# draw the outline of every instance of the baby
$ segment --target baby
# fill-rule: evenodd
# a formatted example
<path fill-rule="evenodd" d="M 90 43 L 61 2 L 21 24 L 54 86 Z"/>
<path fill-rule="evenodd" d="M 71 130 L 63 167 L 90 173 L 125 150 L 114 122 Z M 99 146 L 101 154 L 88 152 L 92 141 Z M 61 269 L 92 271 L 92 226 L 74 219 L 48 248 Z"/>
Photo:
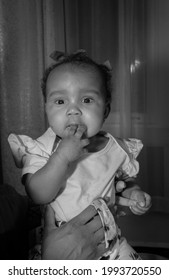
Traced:
<path fill-rule="evenodd" d="M 68 221 L 85 209 L 89 204 L 93 204 L 98 211 L 105 228 L 105 239 L 108 250 L 108 255 L 110 259 L 122 259 L 123 252 L 127 246 L 127 242 L 120 237 L 120 233 L 112 215 L 110 215 L 103 198 L 110 198 L 115 202 L 115 190 L 114 183 L 115 177 L 123 176 L 127 179 L 136 177 L 139 170 L 139 165 L 136 159 L 142 147 L 141 140 L 133 139 L 124 140 L 115 138 L 110 134 L 101 130 L 102 126 L 110 111 L 111 99 L 111 71 L 106 65 L 98 64 L 87 56 L 86 52 L 80 51 L 69 55 L 55 55 L 57 62 L 47 70 L 43 80 L 43 90 L 45 98 L 45 105 L 49 126 L 46 132 L 35 141 L 28 136 L 11 134 L 8 139 L 17 166 L 22 168 L 22 181 L 24 184 L 27 192 L 34 202 L 38 204 L 46 204 L 50 203 L 55 212 L 56 221 L 60 224 Z M 124 190 L 124 195 L 134 201 L 131 210 L 136 214 L 141 214 L 146 212 L 150 206 L 150 196 L 136 186 Z M 128 258 L 131 259 L 131 254 L 132 248 L 128 254 Z"/>

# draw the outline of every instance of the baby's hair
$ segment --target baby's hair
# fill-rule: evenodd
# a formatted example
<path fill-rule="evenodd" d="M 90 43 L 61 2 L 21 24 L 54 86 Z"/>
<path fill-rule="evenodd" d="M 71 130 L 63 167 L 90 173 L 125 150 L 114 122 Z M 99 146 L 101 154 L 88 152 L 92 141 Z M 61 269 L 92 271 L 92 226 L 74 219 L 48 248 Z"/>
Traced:
<path fill-rule="evenodd" d="M 106 65 L 102 64 L 100 64 L 91 59 L 86 53 L 87 52 L 78 52 L 73 54 L 65 55 L 61 55 L 58 59 L 57 63 L 54 64 L 47 68 L 42 79 L 42 83 L 41 86 L 43 95 L 46 102 L 46 85 L 48 77 L 51 72 L 51 71 L 64 64 L 69 64 L 73 66 L 77 66 L 85 68 L 92 68 L 96 70 L 101 76 L 103 81 L 103 83 L 105 90 L 105 99 L 107 106 L 111 107 L 111 103 L 112 95 L 111 97 L 112 87 L 112 80 L 111 69 L 109 69 Z"/>

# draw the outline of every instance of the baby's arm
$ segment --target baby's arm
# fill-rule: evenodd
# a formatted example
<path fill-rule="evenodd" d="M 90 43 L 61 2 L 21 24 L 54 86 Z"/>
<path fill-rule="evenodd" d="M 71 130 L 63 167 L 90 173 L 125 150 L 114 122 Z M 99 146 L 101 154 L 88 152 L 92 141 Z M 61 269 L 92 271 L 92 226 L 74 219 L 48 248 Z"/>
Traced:
<path fill-rule="evenodd" d="M 139 164 L 137 160 L 137 157 L 141 150 L 143 146 L 142 142 L 140 140 L 131 138 L 127 140 L 118 139 L 119 144 L 126 153 L 128 156 L 117 173 L 117 177 L 120 181 L 116 183 L 116 189 L 117 193 L 116 198 L 116 203 L 122 206 L 126 206 L 130 207 L 130 210 L 135 214 L 141 215 L 148 211 L 151 206 L 151 198 L 148 194 L 141 190 L 135 179 L 138 173 L 139 169 Z"/>
<path fill-rule="evenodd" d="M 68 165 L 65 160 L 60 159 L 56 151 L 50 158 L 44 167 L 43 167 L 35 173 L 33 174 L 27 174 L 25 183 L 25 187 L 28 194 L 36 204 L 45 204 L 51 202 L 56 196 L 58 192 L 65 177 L 66 172 L 68 167 Z"/>
<path fill-rule="evenodd" d="M 57 195 L 60 189 L 62 184 L 66 178 L 66 175 L 69 165 L 87 151 L 83 148 L 89 144 L 88 139 L 82 139 L 84 132 L 84 126 L 71 126 L 66 129 L 63 138 L 60 143 L 58 148 L 52 155 L 44 167 L 43 167 L 34 174 L 27 174 L 25 184 L 26 190 L 28 194 L 33 200 L 36 204 L 45 204 L 51 202 Z"/>

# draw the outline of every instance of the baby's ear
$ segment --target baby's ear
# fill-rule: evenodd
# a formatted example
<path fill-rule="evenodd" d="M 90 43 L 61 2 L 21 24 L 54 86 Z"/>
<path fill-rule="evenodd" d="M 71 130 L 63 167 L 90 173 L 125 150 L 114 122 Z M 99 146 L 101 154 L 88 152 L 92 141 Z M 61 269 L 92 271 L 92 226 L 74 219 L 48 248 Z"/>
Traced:
<path fill-rule="evenodd" d="M 104 115 L 104 120 L 107 118 L 110 112 L 110 104 L 106 104 Z"/>

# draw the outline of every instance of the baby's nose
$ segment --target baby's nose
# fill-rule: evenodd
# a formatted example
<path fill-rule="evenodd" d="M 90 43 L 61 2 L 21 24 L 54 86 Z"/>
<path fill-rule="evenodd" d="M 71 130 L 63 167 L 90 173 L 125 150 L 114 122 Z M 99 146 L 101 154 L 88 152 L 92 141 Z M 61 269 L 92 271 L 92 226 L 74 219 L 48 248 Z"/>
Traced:
<path fill-rule="evenodd" d="M 75 105 L 71 105 L 68 109 L 67 111 L 67 115 L 81 115 L 81 111 L 79 107 L 80 106 Z"/>

